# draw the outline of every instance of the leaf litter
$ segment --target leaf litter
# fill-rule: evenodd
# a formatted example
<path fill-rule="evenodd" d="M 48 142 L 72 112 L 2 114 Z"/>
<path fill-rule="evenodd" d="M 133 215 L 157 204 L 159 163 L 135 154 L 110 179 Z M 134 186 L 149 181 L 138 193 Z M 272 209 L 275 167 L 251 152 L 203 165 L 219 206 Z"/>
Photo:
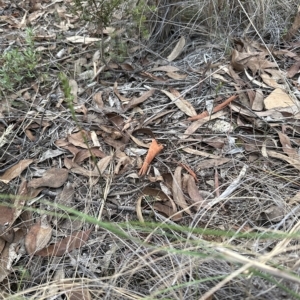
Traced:
<path fill-rule="evenodd" d="M 57 257 L 62 258 L 61 263 L 66 265 L 66 272 L 75 278 L 100 278 L 119 271 L 118 267 L 123 261 L 121 250 L 128 254 L 134 246 L 132 241 L 121 242 L 108 230 L 100 227 L 96 232 L 88 223 L 76 218 L 66 208 L 72 208 L 98 219 L 101 206 L 101 219 L 116 225 L 135 221 L 185 225 L 193 229 L 204 228 L 219 230 L 243 229 L 289 232 L 294 228 L 293 217 L 298 218 L 296 207 L 299 203 L 299 185 L 298 181 L 299 161 L 299 47 L 286 43 L 281 45 L 281 49 L 246 39 L 232 40 L 231 55 L 215 64 L 199 62 L 191 69 L 185 62 L 189 54 L 196 56 L 197 52 L 187 47 L 187 38 L 182 34 L 162 60 L 156 54 L 128 57 L 122 64 L 109 59 L 107 64 L 103 63 L 97 44 L 103 37 L 113 38 L 114 27 L 102 29 L 102 35 L 88 27 L 86 36 L 75 34 L 82 25 L 72 11 L 65 10 L 71 2 L 29 1 L 36 4 L 27 14 L 13 4 L 16 13 L 1 16 L 3 39 L 9 44 L 8 33 L 20 34 L 16 29 L 25 29 L 30 23 L 35 29 L 34 34 L 36 51 L 40 53 L 39 72 L 48 72 L 44 66 L 51 68 L 52 89 L 45 82 L 34 79 L 26 86 L 21 86 L 8 97 L 10 107 L 0 106 L 0 131 L 5 143 L 1 144 L 0 179 L 4 186 L 3 199 L 0 209 L 0 244 L 1 262 L 0 281 L 10 290 L 7 279 L 14 283 L 14 271 L 23 268 L 27 283 L 22 286 L 30 289 L 35 284 L 44 284 L 58 263 Z M 51 58 L 56 58 L 61 67 L 72 71 L 67 79 L 74 110 L 72 115 L 56 67 Z M 148 235 L 128 230 L 132 234 L 163 247 L 167 242 L 153 231 Z M 284 37 L 286 41 L 297 35 L 299 24 L 299 12 L 291 28 Z M 252 254 L 256 247 L 270 251 L 277 246 L 257 240 L 257 245 L 248 245 Z M 243 242 L 237 238 L 228 241 L 223 235 L 222 240 L 239 251 Z M 109 255 L 111 262 L 101 269 L 101 257 Z M 44 33 L 39 24 L 45 24 L 56 34 Z M 204 234 L 196 237 L 210 243 L 212 237 Z M 89 299 L 89 290 L 82 290 L 79 294 Z M 48 269 L 42 277 L 39 272 L 47 263 Z M 70 267 L 77 257 L 79 269 Z M 296 260 L 289 252 L 284 252 L 292 262 Z M 229 129 L 215 131 L 218 124 Z M 137 260 L 137 255 L 129 261 L 128 266 Z M 278 255 L 272 265 L 281 263 Z M 44 204 L 43 199 L 47 200 L 55 206 Z M 135 285 L 127 278 L 130 288 Z M 107 57 L 112 50 L 104 50 Z M 131 272 L 133 268 L 121 265 Z M 208 109 L 208 103 L 212 103 L 212 110 Z M 17 38 L 24 43 L 22 35 Z M 150 257 L 156 254 L 144 253 Z M 121 40 L 126 37 L 120 33 Z M 54 23 L 47 21 L 48 16 Z M 110 247 L 117 250 L 110 252 Z"/>

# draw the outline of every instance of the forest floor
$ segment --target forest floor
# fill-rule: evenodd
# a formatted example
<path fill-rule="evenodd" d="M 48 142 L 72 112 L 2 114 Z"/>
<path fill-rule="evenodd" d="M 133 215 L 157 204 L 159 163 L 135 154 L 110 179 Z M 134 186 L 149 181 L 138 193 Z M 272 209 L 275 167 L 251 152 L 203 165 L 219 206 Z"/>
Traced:
<path fill-rule="evenodd" d="M 135 36 L 129 38 L 124 24 L 116 22 L 102 30 L 80 19 L 72 9 L 72 1 L 2 1 L 0 5 L 0 93 L 0 186 L 1 190 L 0 223 L 0 296 L 6 299 L 277 299 L 300 299 L 300 268 L 299 264 L 300 140 L 300 12 L 280 43 L 272 44 L 258 38 L 232 37 L 221 43 L 203 30 L 195 35 L 182 34 L 170 37 L 164 44 L 152 46 Z"/>

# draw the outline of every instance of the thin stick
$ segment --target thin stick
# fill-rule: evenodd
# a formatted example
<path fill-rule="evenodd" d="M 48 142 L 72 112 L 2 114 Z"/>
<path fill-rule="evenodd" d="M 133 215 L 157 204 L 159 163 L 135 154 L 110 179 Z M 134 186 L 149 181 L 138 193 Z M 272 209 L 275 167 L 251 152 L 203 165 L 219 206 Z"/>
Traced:
<path fill-rule="evenodd" d="M 212 113 L 215 113 L 221 110 L 228 105 L 234 100 L 238 97 L 238 95 L 234 95 L 230 97 L 222 103 L 218 105 L 215 107 L 214 108 Z M 209 116 L 209 112 L 207 111 L 202 112 L 202 113 L 192 117 L 188 118 L 189 121 L 195 121 L 206 117 Z"/>

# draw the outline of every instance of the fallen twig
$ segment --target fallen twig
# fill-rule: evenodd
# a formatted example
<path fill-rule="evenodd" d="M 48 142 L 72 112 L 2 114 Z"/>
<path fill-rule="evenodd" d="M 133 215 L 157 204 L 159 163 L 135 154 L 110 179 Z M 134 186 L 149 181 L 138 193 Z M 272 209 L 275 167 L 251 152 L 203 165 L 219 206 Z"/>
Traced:
<path fill-rule="evenodd" d="M 230 97 L 222 103 L 218 105 L 213 109 L 212 113 L 215 113 L 221 110 L 228 105 L 234 100 L 238 97 L 238 95 L 234 95 Z M 202 112 L 202 113 L 192 117 L 188 118 L 189 121 L 195 121 L 206 117 L 209 116 L 209 112 L 207 111 Z"/>

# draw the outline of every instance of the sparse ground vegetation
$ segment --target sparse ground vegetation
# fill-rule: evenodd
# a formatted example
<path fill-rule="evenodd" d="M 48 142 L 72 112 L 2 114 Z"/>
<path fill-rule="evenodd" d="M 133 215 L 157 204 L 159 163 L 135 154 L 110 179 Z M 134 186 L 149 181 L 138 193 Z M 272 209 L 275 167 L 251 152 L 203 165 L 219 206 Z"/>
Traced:
<path fill-rule="evenodd" d="M 299 239 L 300 101 L 300 8 L 298 0 L 202 0 L 121 0 L 13 1 L 1 0 L 0 5 L 0 269 L 0 297 L 4 299 L 196 299 L 300 299 Z"/>

